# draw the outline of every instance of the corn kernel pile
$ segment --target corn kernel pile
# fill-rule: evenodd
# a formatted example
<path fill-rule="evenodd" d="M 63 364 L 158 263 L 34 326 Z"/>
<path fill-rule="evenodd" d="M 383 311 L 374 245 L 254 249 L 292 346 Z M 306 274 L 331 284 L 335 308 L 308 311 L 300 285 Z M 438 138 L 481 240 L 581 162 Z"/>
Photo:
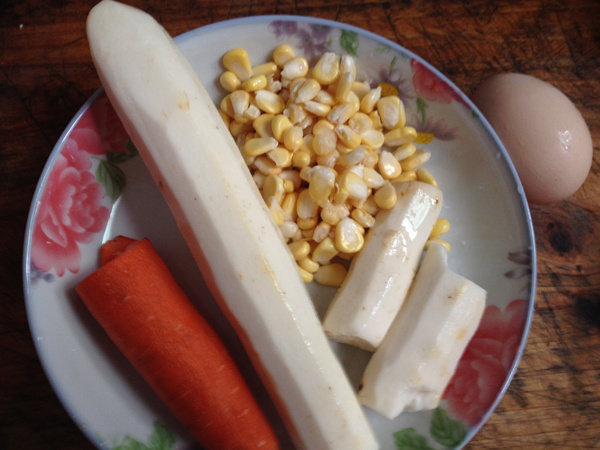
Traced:
<path fill-rule="evenodd" d="M 303 281 L 339 287 L 346 275 L 346 263 L 363 248 L 365 231 L 374 225 L 378 210 L 393 208 L 397 201 L 394 183 L 415 180 L 437 185 L 431 173 L 422 166 L 431 156 L 430 151 L 416 148 L 419 136 L 415 128 L 407 125 L 404 106 L 392 85 L 383 85 L 373 88 L 366 82 L 356 80 L 356 61 L 349 55 L 340 56 L 332 52 L 325 52 L 311 70 L 305 57 L 297 56 L 290 45 L 280 45 L 273 50 L 271 61 L 253 67 L 245 49 L 232 49 L 221 58 L 226 69 L 219 78 L 220 84 L 228 93 L 220 102 L 220 113 L 240 149 L 256 183 L 297 264 Z M 439 218 L 429 238 L 450 247 L 448 243 L 438 238 L 450 228 L 448 220 Z"/>

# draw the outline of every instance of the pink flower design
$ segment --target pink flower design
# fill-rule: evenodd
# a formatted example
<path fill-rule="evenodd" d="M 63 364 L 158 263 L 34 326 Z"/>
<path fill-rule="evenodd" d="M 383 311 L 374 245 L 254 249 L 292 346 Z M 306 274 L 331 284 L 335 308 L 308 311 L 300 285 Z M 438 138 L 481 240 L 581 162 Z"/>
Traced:
<path fill-rule="evenodd" d="M 513 301 L 503 311 L 493 305 L 487 306 L 478 329 L 467 347 L 449 384 L 443 396 L 447 401 L 449 409 L 453 415 L 470 426 L 477 424 L 493 403 L 499 393 L 506 378 L 507 373 L 512 366 L 522 335 L 526 316 L 527 302 L 521 298 Z"/>
<path fill-rule="evenodd" d="M 122 153 L 127 151 L 127 142 L 129 138 L 105 93 L 102 93 L 90 106 L 81 117 L 76 126 L 71 133 L 70 137 L 77 141 L 80 147 L 90 154 L 99 155 L 110 153 Z"/>
<path fill-rule="evenodd" d="M 81 255 L 78 244 L 90 242 L 94 234 L 102 230 L 109 218 L 109 210 L 100 203 L 105 193 L 90 171 L 92 164 L 88 154 L 80 149 L 79 142 L 69 137 L 60 153 L 47 180 L 38 211 L 32 239 L 32 262 L 39 270 L 47 272 L 54 268 L 58 276 L 62 276 L 66 270 L 77 274 Z"/>
<path fill-rule="evenodd" d="M 81 256 L 79 244 L 90 243 L 95 234 L 103 230 L 109 216 L 109 209 L 101 204 L 106 195 L 105 188 L 97 181 L 95 175 L 91 172 L 92 162 L 90 155 L 109 155 L 130 153 L 127 147 L 128 136 L 106 95 L 102 92 L 82 115 L 68 137 L 53 166 L 46 182 L 37 214 L 33 233 L 31 254 L 33 265 L 42 272 L 49 272 L 52 268 L 60 278 L 67 270 L 73 273 L 78 273 Z M 108 164 L 103 159 L 99 164 Z"/>
<path fill-rule="evenodd" d="M 449 104 L 454 100 L 464 104 L 462 99 L 449 85 L 416 59 L 412 59 L 410 64 L 413 72 L 413 85 L 418 96 L 426 100 L 439 102 Z"/>

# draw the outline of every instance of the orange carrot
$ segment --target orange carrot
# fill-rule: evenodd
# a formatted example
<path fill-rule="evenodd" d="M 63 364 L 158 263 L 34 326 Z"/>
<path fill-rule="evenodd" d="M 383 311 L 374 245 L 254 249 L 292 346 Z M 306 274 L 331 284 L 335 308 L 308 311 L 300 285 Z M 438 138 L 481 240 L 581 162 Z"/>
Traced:
<path fill-rule="evenodd" d="M 131 238 L 123 236 L 118 236 L 113 239 L 104 243 L 101 247 L 100 251 L 100 255 L 101 265 L 104 265 L 116 257 L 124 252 L 129 248 L 133 246 L 137 241 Z"/>
<path fill-rule="evenodd" d="M 117 241 L 105 245 L 104 254 L 106 263 L 77 286 L 77 291 L 86 306 L 117 346 L 172 411 L 204 447 L 211 449 L 277 449 L 279 445 L 276 437 L 233 360 L 217 334 L 191 303 L 149 241 L 145 239 L 132 243 L 121 236 Z"/>

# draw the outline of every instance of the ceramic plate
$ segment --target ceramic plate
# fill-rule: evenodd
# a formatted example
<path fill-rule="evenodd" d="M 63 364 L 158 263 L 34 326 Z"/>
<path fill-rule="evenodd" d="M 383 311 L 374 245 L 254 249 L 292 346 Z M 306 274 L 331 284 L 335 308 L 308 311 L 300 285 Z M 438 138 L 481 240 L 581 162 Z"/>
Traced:
<path fill-rule="evenodd" d="M 509 384 L 523 349 L 533 309 L 535 286 L 535 253 L 532 227 L 521 185 L 504 148 L 479 111 L 446 77 L 416 55 L 394 43 L 360 29 L 335 22 L 294 16 L 265 16 L 221 22 L 182 34 L 176 39 L 216 102 L 224 95 L 217 83 L 222 53 L 234 47 L 246 47 L 254 65 L 266 61 L 275 45 L 287 42 L 310 60 L 328 50 L 357 56 L 360 77 L 375 85 L 383 81 L 395 86 L 404 102 L 409 123 L 419 130 L 433 156 L 427 165 L 444 191 L 445 203 L 441 214 L 453 224 L 446 238 L 451 244 L 450 267 L 488 290 L 488 305 L 481 323 L 463 356 L 439 407 L 432 411 L 404 414 L 394 420 L 386 420 L 371 411 L 365 410 L 383 449 L 460 447 L 469 441 L 490 415 Z M 265 395 L 234 334 L 214 304 L 163 199 L 122 128 L 103 91 L 99 90 L 74 117 L 55 147 L 44 170 L 31 207 L 24 252 L 24 288 L 31 330 L 41 361 L 53 386 L 68 412 L 92 442 L 101 448 L 134 448 L 141 443 L 158 449 L 194 447 L 190 438 L 130 366 L 83 307 L 73 288 L 98 266 L 98 250 L 101 243 L 121 233 L 134 238 L 149 237 L 189 295 L 224 336 L 272 420 L 278 425 L 278 416 Z M 368 355 L 333 344 L 353 385 L 357 386 Z M 318 312 L 322 315 L 333 290 L 310 286 Z M 283 427 L 278 432 L 285 442 Z"/>

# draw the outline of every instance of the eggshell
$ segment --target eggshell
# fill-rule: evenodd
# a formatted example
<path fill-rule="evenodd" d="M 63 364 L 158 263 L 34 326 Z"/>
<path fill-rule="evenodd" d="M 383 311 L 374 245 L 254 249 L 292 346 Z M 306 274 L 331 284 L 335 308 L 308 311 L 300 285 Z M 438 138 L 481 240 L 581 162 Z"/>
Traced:
<path fill-rule="evenodd" d="M 581 114 L 567 96 L 553 86 L 532 76 L 516 73 L 505 73 L 491 77 L 479 86 L 473 96 L 473 100 L 495 130 L 505 146 L 511 158 L 522 183 L 529 202 L 540 204 L 563 200 L 573 194 L 584 182 L 591 168 L 593 149 L 590 132 Z"/>

